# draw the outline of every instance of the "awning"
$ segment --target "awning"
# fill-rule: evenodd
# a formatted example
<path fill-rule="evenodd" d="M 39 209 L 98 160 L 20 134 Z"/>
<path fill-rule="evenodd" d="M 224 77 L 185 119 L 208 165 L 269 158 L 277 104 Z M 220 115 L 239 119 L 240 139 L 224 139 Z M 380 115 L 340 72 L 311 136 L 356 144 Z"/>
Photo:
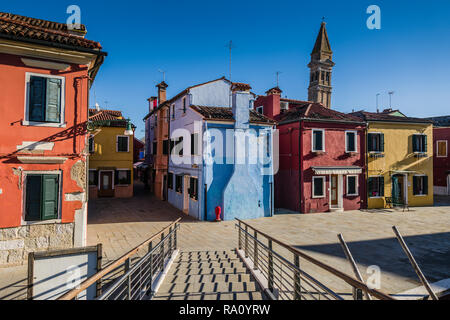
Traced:
<path fill-rule="evenodd" d="M 142 162 L 137 162 L 133 164 L 133 167 L 136 168 L 142 165 L 144 163 Z"/>
<path fill-rule="evenodd" d="M 361 174 L 362 172 L 362 168 L 354 166 L 344 167 L 337 166 L 333 167 L 312 167 L 313 170 L 315 174 L 321 175 L 338 174 L 345 174 L 343 175 L 352 174 Z"/>

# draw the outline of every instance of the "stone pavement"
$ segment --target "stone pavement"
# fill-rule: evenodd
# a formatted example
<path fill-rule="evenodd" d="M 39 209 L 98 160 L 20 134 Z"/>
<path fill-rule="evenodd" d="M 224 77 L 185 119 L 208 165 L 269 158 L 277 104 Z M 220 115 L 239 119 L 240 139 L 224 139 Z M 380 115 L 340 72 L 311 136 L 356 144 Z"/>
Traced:
<path fill-rule="evenodd" d="M 338 213 L 300 214 L 278 214 L 273 217 L 249 220 L 250 224 L 275 237 L 349 274 L 352 272 L 337 239 L 337 234 L 342 233 L 360 269 L 364 279 L 368 279 L 367 266 L 378 265 L 381 270 L 381 290 L 390 293 L 402 292 L 421 285 L 393 233 L 391 227 L 395 224 L 401 232 L 428 280 L 432 282 L 450 277 L 450 206 L 444 206 L 448 199 L 441 199 L 438 207 L 420 208 L 410 208 L 409 212 L 390 210 L 350 211 Z M 160 201 L 146 192 L 141 186 L 137 185 L 135 197 L 128 199 L 97 199 L 90 202 L 88 224 L 88 245 L 102 243 L 104 250 L 104 263 L 114 260 L 154 234 L 177 218 L 182 217 L 178 238 L 181 251 L 223 250 L 237 248 L 237 231 L 232 220 L 219 223 L 197 221 L 185 215 L 166 202 Z M 16 291 L 20 289 L 25 293 L 26 266 L 19 268 L 0 269 L 0 298 L 21 298 Z M 300 261 L 302 268 L 334 289 L 349 292 L 349 286 L 304 261 Z M 6 285 L 18 283 L 2 290 Z"/>

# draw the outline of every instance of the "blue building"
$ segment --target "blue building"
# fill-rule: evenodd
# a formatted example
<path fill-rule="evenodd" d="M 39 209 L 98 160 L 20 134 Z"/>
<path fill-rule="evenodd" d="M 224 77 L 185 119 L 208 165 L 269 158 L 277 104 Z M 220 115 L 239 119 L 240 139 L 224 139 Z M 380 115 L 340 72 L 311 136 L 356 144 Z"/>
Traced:
<path fill-rule="evenodd" d="M 170 151 L 168 174 L 168 201 L 183 212 L 201 220 L 215 220 L 215 206 L 222 207 L 222 220 L 231 220 L 235 218 L 249 219 L 273 215 L 273 160 L 272 153 L 274 122 L 253 110 L 253 101 L 255 97 L 250 91 L 250 85 L 239 83 L 232 83 L 223 77 L 222 78 L 187 88 L 170 100 Z"/>

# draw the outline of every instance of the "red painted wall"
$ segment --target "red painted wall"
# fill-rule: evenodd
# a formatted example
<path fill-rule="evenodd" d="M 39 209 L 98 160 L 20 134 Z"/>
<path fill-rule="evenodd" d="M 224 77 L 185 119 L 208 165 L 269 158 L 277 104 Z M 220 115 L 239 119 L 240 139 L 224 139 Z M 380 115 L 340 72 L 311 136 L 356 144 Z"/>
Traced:
<path fill-rule="evenodd" d="M 434 176 L 434 186 L 447 187 L 447 176 L 450 169 L 450 128 L 433 128 L 433 148 L 434 152 L 433 156 Z M 437 157 L 437 140 L 447 140 L 447 157 Z"/>
<path fill-rule="evenodd" d="M 312 199 L 312 177 L 314 174 L 311 167 L 318 166 L 357 166 L 363 168 L 363 173 L 359 175 L 359 195 L 350 197 L 346 195 L 346 178 L 344 175 L 343 190 L 343 204 L 344 210 L 356 210 L 365 207 L 365 176 L 364 172 L 365 162 L 365 131 L 363 126 L 352 124 L 344 124 L 321 122 L 304 122 L 304 130 L 302 131 L 303 161 L 303 171 L 304 177 L 303 190 L 304 202 L 300 211 L 307 213 L 312 211 L 323 212 L 328 211 L 330 203 L 329 194 L 327 190 L 330 186 L 329 176 L 326 177 L 326 197 L 319 199 Z M 316 128 L 319 129 L 325 129 L 325 153 L 318 155 L 312 152 L 312 129 Z M 357 130 L 358 134 L 358 153 L 353 155 L 345 153 L 345 130 Z"/>
<path fill-rule="evenodd" d="M 82 192 L 83 190 L 71 177 L 72 166 L 79 160 L 86 162 L 86 157 L 81 154 L 85 147 L 85 124 L 87 120 L 88 98 L 88 80 L 85 78 L 76 80 L 77 78 L 87 76 L 87 66 L 71 65 L 68 70 L 61 72 L 28 67 L 23 64 L 19 56 L 0 54 L 0 112 L 1 116 L 0 127 L 0 188 L 2 192 L 0 196 L 0 228 L 20 226 L 23 212 L 23 175 L 19 171 L 33 171 L 40 170 L 45 171 L 62 170 L 62 199 L 60 199 L 61 215 L 62 222 L 73 222 L 75 210 L 82 208 L 80 201 L 65 201 L 63 196 L 67 193 Z M 27 126 L 21 125 L 25 112 L 25 80 L 26 72 L 55 75 L 65 77 L 65 116 L 66 128 Z M 24 164 L 17 160 L 17 155 L 36 156 L 55 156 L 66 157 L 69 159 L 63 164 Z M 31 154 L 17 151 L 17 147 L 25 141 L 46 141 L 55 143 L 53 150 L 49 151 L 42 151 Z M 13 169 L 20 173 L 15 175 Z"/>

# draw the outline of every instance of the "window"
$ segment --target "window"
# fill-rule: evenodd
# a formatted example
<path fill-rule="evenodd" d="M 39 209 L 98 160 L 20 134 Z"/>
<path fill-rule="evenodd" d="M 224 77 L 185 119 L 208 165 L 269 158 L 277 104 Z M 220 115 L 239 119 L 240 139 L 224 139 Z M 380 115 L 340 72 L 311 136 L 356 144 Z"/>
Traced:
<path fill-rule="evenodd" d="M 314 129 L 312 131 L 312 151 L 314 152 L 321 151 L 325 151 L 324 138 L 324 130 Z"/>
<path fill-rule="evenodd" d="M 172 189 L 171 190 L 173 189 L 173 173 L 169 172 L 168 175 L 168 189 Z"/>
<path fill-rule="evenodd" d="M 26 174 L 26 186 L 25 221 L 40 221 L 54 219 L 58 217 L 59 187 L 59 174 Z"/>
<path fill-rule="evenodd" d="M 129 137 L 127 136 L 117 136 L 117 152 L 129 152 Z"/>
<path fill-rule="evenodd" d="M 369 133 L 368 136 L 368 151 L 371 152 L 380 152 L 378 153 L 384 152 L 384 134 L 380 133 Z"/>
<path fill-rule="evenodd" d="M 422 153 L 426 153 L 427 151 L 427 136 L 423 134 L 414 134 L 412 137 L 412 142 L 413 152 Z"/>
<path fill-rule="evenodd" d="M 118 185 L 130 185 L 131 183 L 131 170 L 126 169 L 120 170 L 120 169 L 115 171 L 115 184 Z"/>
<path fill-rule="evenodd" d="M 183 108 L 183 112 L 185 115 L 186 111 L 186 98 L 183 98 L 182 102 Z"/>
<path fill-rule="evenodd" d="M 198 178 L 192 177 L 190 177 L 190 181 L 189 194 L 192 199 L 198 200 Z"/>
<path fill-rule="evenodd" d="M 168 155 L 169 147 L 169 141 L 167 140 L 163 140 L 163 155 Z"/>
<path fill-rule="evenodd" d="M 312 197 L 315 198 L 324 198 L 325 196 L 325 177 L 313 177 L 312 189 Z"/>
<path fill-rule="evenodd" d="M 95 152 L 94 137 L 91 135 L 89 138 L 89 151 L 90 153 L 94 153 Z"/>
<path fill-rule="evenodd" d="M 358 194 L 358 176 L 354 175 L 351 175 L 347 176 L 347 195 L 350 196 L 357 196 Z"/>
<path fill-rule="evenodd" d="M 168 122 L 170 117 L 169 115 L 169 111 L 171 110 L 167 109 L 165 111 L 165 122 Z"/>
<path fill-rule="evenodd" d="M 183 156 L 183 148 L 184 146 L 183 141 L 183 137 L 177 137 L 179 138 L 174 138 L 172 143 L 171 150 L 173 150 L 173 151 L 176 156 L 177 152 L 179 156 Z"/>
<path fill-rule="evenodd" d="M 198 155 L 199 152 L 198 147 L 198 133 L 193 133 L 195 134 L 191 134 L 191 155 Z"/>
<path fill-rule="evenodd" d="M 257 108 L 257 112 L 261 114 L 265 113 L 264 112 L 264 106 L 260 106 L 258 107 Z"/>
<path fill-rule="evenodd" d="M 436 151 L 437 157 L 447 157 L 447 141 L 445 140 L 438 140 L 436 144 Z"/>
<path fill-rule="evenodd" d="M 413 195 L 427 195 L 428 193 L 428 177 L 426 176 L 413 176 Z"/>
<path fill-rule="evenodd" d="M 155 155 L 157 154 L 157 143 L 155 140 L 153 143 L 152 150 L 152 154 Z"/>
<path fill-rule="evenodd" d="M 175 119 L 175 104 L 172 104 L 172 119 Z"/>
<path fill-rule="evenodd" d="M 97 170 L 94 170 L 90 169 L 89 172 L 89 185 L 96 186 L 98 185 L 98 174 Z"/>
<path fill-rule="evenodd" d="M 183 176 L 181 175 L 176 175 L 175 178 L 175 191 L 181 193 L 182 193 L 182 182 Z"/>
<path fill-rule="evenodd" d="M 26 120 L 30 122 L 38 122 L 62 124 L 63 120 L 64 106 L 64 77 L 56 77 L 40 76 L 27 74 L 27 86 L 28 90 Z"/>
<path fill-rule="evenodd" d="M 347 131 L 346 134 L 346 152 L 348 153 L 353 152 L 357 152 L 357 133 L 354 131 Z"/>
<path fill-rule="evenodd" d="M 377 177 L 369 177 L 368 182 L 368 191 L 369 197 L 383 197 L 384 195 L 384 177 L 379 176 Z"/>

